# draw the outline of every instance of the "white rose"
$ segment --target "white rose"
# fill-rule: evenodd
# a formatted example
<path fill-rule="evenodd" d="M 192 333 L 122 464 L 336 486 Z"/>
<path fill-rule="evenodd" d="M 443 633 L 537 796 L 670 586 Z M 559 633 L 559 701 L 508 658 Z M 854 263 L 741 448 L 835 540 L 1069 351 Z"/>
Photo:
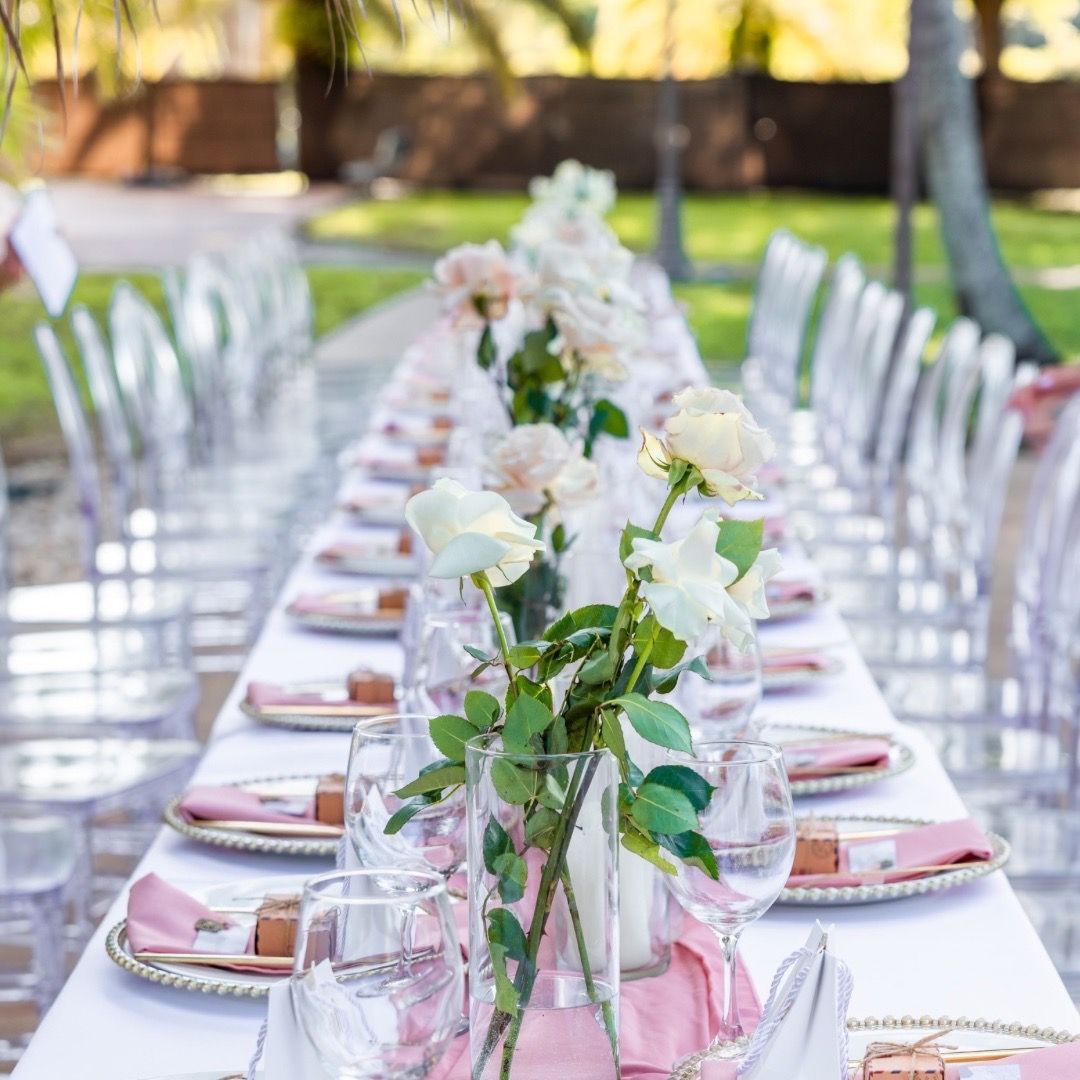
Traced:
<path fill-rule="evenodd" d="M 673 460 L 682 459 L 697 467 L 703 477 L 704 494 L 721 497 L 729 504 L 748 498 L 762 498 L 752 488 L 757 470 L 773 456 L 775 445 L 770 435 L 761 428 L 738 396 L 728 391 L 715 388 L 687 388 L 674 395 L 673 401 L 679 411 L 666 421 L 662 438 L 643 430 L 644 441 L 638 456 L 639 465 L 646 474 L 657 478 L 665 477 Z"/>
<path fill-rule="evenodd" d="M 590 212 L 556 204 L 540 203 L 529 209 L 511 232 L 514 247 L 524 250 L 534 261 L 544 246 L 553 245 L 578 252 L 589 259 L 604 259 L 622 248 L 615 233 L 601 218 Z"/>
<path fill-rule="evenodd" d="M 549 423 L 519 425 L 503 438 L 493 450 L 491 460 L 492 486 L 505 497 L 517 512 L 527 514 L 536 513 L 549 501 L 563 510 L 583 505 L 596 497 L 599 485 L 599 471 L 593 463 L 583 458 L 579 449 L 572 444 L 561 430 Z"/>
<path fill-rule="evenodd" d="M 617 190 L 613 172 L 588 167 L 573 159 L 568 159 L 559 164 L 551 177 L 536 177 L 530 182 L 529 191 L 531 197 L 540 202 L 551 202 L 563 205 L 585 207 L 600 216 L 606 215 L 614 206 Z"/>
<path fill-rule="evenodd" d="M 732 597 L 728 590 L 738 575 L 736 565 L 716 553 L 719 530 L 715 521 L 703 516 L 684 539 L 670 543 L 637 537 L 632 543 L 633 551 L 625 560 L 626 567 L 633 571 L 650 570 L 651 581 L 641 581 L 640 590 L 659 623 L 681 640 L 689 642 L 699 637 L 710 624 L 714 625 L 738 648 L 745 651 L 752 646 L 754 638 L 752 620 L 746 609 Z"/>
<path fill-rule="evenodd" d="M 517 516 L 503 497 L 495 492 L 472 492 L 456 481 L 444 478 L 437 481 L 433 487 L 410 498 L 405 509 L 405 518 L 435 556 L 428 572 L 435 578 L 458 578 L 486 571 L 493 586 L 497 587 L 513 583 L 525 573 L 536 554 L 545 550 L 545 543 L 536 539 L 537 527 Z"/>
<path fill-rule="evenodd" d="M 456 324 L 475 322 L 479 319 L 496 321 L 505 317 L 510 303 L 517 293 L 518 275 L 511 259 L 496 240 L 492 240 L 483 245 L 467 243 L 454 248 L 436 262 L 433 273 L 435 290 L 442 296 L 444 310 Z"/>
<path fill-rule="evenodd" d="M 563 358 L 564 366 L 569 370 L 576 359 L 585 370 L 613 382 L 623 381 L 629 374 L 625 363 L 642 344 L 642 328 L 640 322 L 624 307 L 613 304 L 597 296 L 565 289 L 554 289 L 545 296 L 548 312 L 558 332 L 548 347 L 551 352 Z"/>
<path fill-rule="evenodd" d="M 728 587 L 729 595 L 745 609 L 751 617 L 757 620 L 769 618 L 769 611 L 766 599 L 765 586 L 767 582 L 778 574 L 782 568 L 782 562 L 779 552 L 775 549 L 767 549 L 759 553 L 753 565 L 749 568 L 744 576 Z"/>

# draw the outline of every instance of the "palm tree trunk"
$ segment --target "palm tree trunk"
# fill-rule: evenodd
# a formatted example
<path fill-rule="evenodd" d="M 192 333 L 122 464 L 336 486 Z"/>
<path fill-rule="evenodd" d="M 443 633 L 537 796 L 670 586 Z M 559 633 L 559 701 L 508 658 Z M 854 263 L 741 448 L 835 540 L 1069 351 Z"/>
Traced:
<path fill-rule="evenodd" d="M 656 135 L 658 173 L 657 178 L 658 232 L 655 258 L 672 280 L 684 280 L 691 276 L 692 269 L 683 247 L 681 203 L 682 195 L 681 155 L 686 141 L 686 132 L 679 122 L 680 90 L 673 71 L 675 0 L 667 0 L 665 23 L 664 71 L 658 90 Z"/>
<path fill-rule="evenodd" d="M 984 330 L 1000 332 L 1014 341 L 1019 358 L 1051 363 L 1059 358 L 1028 312 L 1001 258 L 990 220 L 986 178 L 980 143 L 973 84 L 960 70 L 962 31 L 951 0 L 911 0 L 912 48 L 918 60 L 918 111 L 921 143 L 928 192 L 937 207 L 959 308 L 980 323 Z"/>
<path fill-rule="evenodd" d="M 919 172 L 917 104 L 916 100 L 918 76 L 917 67 L 918 55 L 909 45 L 909 57 L 907 70 L 893 85 L 892 97 L 892 139 L 890 169 L 890 193 L 896 208 L 894 239 L 893 286 L 904 297 L 906 311 L 910 311 L 913 300 L 913 250 L 912 217 L 918 194 L 918 180 Z"/>

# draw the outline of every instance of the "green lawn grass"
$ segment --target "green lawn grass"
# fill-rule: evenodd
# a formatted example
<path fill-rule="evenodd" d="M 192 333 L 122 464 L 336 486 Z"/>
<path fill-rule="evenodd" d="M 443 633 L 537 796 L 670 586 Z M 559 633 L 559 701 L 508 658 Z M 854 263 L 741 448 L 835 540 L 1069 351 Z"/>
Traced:
<path fill-rule="evenodd" d="M 891 260 L 893 211 L 888 199 L 806 193 L 762 192 L 746 194 L 687 195 L 684 205 L 684 227 L 687 251 L 698 262 L 756 266 L 770 232 L 784 226 L 804 239 L 823 246 L 832 260 L 850 250 L 872 267 L 888 266 Z M 529 203 L 524 193 L 477 193 L 435 191 L 415 194 L 399 200 L 355 202 L 320 214 L 307 223 L 312 239 L 356 242 L 437 254 L 458 243 L 495 237 L 504 240 Z M 1080 215 L 1039 210 L 1015 203 L 999 201 L 993 207 L 993 218 L 1006 262 L 1017 268 L 1080 265 Z M 609 220 L 625 244 L 638 251 L 647 250 L 653 242 L 656 209 L 651 194 L 624 193 Z M 933 208 L 922 204 L 915 213 L 915 258 L 918 265 L 944 266 L 945 260 Z"/>
<path fill-rule="evenodd" d="M 55 419 L 43 370 L 32 339 L 32 329 L 46 315 L 28 283 L 0 295 L 0 438 L 19 436 L 55 427 Z M 389 271 L 332 266 L 314 266 L 308 272 L 314 298 L 316 332 L 321 335 L 365 309 L 419 283 L 426 275 L 414 270 Z M 72 302 L 84 304 L 103 324 L 113 288 L 120 277 L 114 274 L 86 273 L 80 276 Z M 142 290 L 163 314 L 164 300 L 160 279 L 155 274 L 133 273 L 122 276 Z M 70 359 L 75 360 L 77 354 L 65 319 L 57 323 Z"/>

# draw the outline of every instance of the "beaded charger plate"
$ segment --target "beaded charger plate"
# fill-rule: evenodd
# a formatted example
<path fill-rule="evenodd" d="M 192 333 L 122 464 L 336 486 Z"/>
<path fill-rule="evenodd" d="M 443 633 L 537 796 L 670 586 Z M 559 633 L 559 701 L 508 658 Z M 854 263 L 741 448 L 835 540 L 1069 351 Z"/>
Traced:
<path fill-rule="evenodd" d="M 306 857 L 334 857 L 338 844 L 338 837 L 309 835 L 304 831 L 306 826 L 319 824 L 299 820 L 295 823 L 250 823 L 261 831 L 256 832 L 251 828 L 203 825 L 199 821 L 189 822 L 180 811 L 181 795 L 169 800 L 163 812 L 164 821 L 181 835 L 200 843 L 236 851 Z M 319 778 L 313 774 L 248 779 L 223 786 L 278 793 L 283 797 L 313 795 Z M 328 831 L 329 826 L 311 831 Z"/>
<path fill-rule="evenodd" d="M 823 726 L 773 723 L 766 721 L 757 737 L 765 741 L 774 743 L 785 749 L 797 742 L 833 739 L 885 739 L 890 745 L 888 760 L 879 766 L 862 768 L 858 767 L 814 777 L 790 780 L 790 785 L 793 796 L 802 796 L 830 793 L 857 788 L 903 773 L 915 764 L 915 753 L 908 744 L 888 733 L 876 733 Z"/>
<path fill-rule="evenodd" d="M 358 721 L 392 713 L 398 710 L 397 701 L 392 701 L 370 704 L 331 701 L 324 705 L 254 705 L 243 699 L 238 704 L 240 711 L 245 715 L 263 725 L 291 730 L 351 733 Z M 298 684 L 293 687 L 299 691 L 309 689 L 314 692 L 329 688 L 326 683 Z"/>
<path fill-rule="evenodd" d="M 298 610 L 294 604 L 289 604 L 285 612 L 300 626 L 306 629 L 330 633 L 368 637 L 379 637 L 396 636 L 404 624 L 404 610 L 389 609 L 384 613 L 378 613 L 373 605 L 370 611 L 315 612 Z"/>
<path fill-rule="evenodd" d="M 808 615 L 818 608 L 828 597 L 827 592 L 822 589 L 816 591 L 814 597 L 803 597 L 787 600 L 768 600 L 769 616 L 769 623 L 774 624 L 778 622 L 792 620 Z"/>
<path fill-rule="evenodd" d="M 263 998 L 272 986 L 291 974 L 291 969 L 266 973 L 234 971 L 209 964 L 147 960 L 136 956 L 126 936 L 126 918 L 113 926 L 106 937 L 105 946 L 108 957 L 126 971 L 156 984 L 194 992 L 253 998 Z M 256 910 L 268 894 L 301 895 L 308 875 L 292 875 L 256 879 L 213 886 L 186 889 L 191 896 L 213 910 L 228 909 L 229 917 L 237 922 L 254 924 Z"/>
<path fill-rule="evenodd" d="M 849 1062 L 856 1071 L 868 1046 L 873 1042 L 912 1043 L 937 1032 L 947 1032 L 939 1041 L 947 1062 L 955 1055 L 957 1063 L 988 1063 L 1016 1053 L 1077 1041 L 1080 1036 L 1035 1024 L 942 1016 L 936 1018 L 924 1015 L 920 1017 L 849 1019 Z M 699 1080 L 701 1063 L 707 1060 L 739 1062 L 749 1047 L 749 1036 L 738 1040 L 719 1044 L 691 1057 L 671 1075 L 670 1080 Z"/>
<path fill-rule="evenodd" d="M 966 865 L 899 882 L 836 887 L 786 887 L 778 897 L 779 904 L 846 906 L 880 902 L 936 892 L 963 885 L 994 872 L 1007 864 L 1012 848 L 1004 838 L 994 833 L 986 833 L 993 853 L 990 859 L 980 861 L 978 865 Z M 845 827 L 859 831 L 862 839 L 871 839 L 874 832 L 892 836 L 896 831 L 934 824 L 931 820 L 895 817 L 837 816 L 828 818 L 840 826 L 842 835 Z"/>
<path fill-rule="evenodd" d="M 392 501 L 375 501 L 366 504 L 358 502 L 344 504 L 339 508 L 359 524 L 378 526 L 398 527 L 406 525 L 405 510 L 405 501 L 400 502 Z"/>
<path fill-rule="evenodd" d="M 317 555 L 315 560 L 320 567 L 334 572 L 358 576 L 381 577 L 414 577 L 418 575 L 418 566 L 415 556 L 393 552 L 379 554 L 378 547 L 373 547 L 371 553 L 357 551 L 336 555 L 322 552 Z"/>

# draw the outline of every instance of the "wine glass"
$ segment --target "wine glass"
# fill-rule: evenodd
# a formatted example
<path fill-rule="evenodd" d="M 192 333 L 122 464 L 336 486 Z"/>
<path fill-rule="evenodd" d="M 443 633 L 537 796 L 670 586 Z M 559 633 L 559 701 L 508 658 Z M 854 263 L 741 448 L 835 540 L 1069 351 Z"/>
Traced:
<path fill-rule="evenodd" d="M 762 661 L 756 633 L 749 649 L 741 650 L 727 640 L 718 628 L 711 626 L 694 650 L 703 655 L 710 679 L 692 677 L 681 679 L 678 689 L 696 741 L 705 741 L 753 738 L 755 733 L 754 713 L 762 697 Z"/>
<path fill-rule="evenodd" d="M 488 608 L 457 608 L 452 610 L 438 609 L 424 611 L 417 654 L 406 698 L 409 709 L 436 714 L 461 714 L 466 693 L 473 689 L 484 690 L 500 698 L 505 692 L 507 683 L 501 661 L 491 665 L 474 678 L 473 674 L 480 662 L 466 647 L 471 647 L 487 657 L 498 657 L 500 652 L 498 636 Z M 511 621 L 504 613 L 500 618 L 507 641 L 515 641 Z"/>
<path fill-rule="evenodd" d="M 742 1035 L 736 991 L 736 962 L 738 942 L 744 928 L 771 908 L 789 878 L 795 854 L 796 828 L 792 799 L 781 750 L 774 745 L 753 741 L 720 741 L 696 745 L 694 754 L 668 752 L 668 762 L 690 768 L 715 788 L 709 803 L 699 816 L 699 828 L 715 858 L 719 875 L 716 880 L 698 867 L 679 861 L 677 876 L 665 878 L 684 909 L 715 931 L 725 956 L 725 1016 L 719 1038 L 734 1039 Z"/>
<path fill-rule="evenodd" d="M 459 1023 L 463 995 L 463 963 L 444 882 L 436 874 L 394 869 L 366 869 L 314 877 L 305 884 L 300 909 L 292 978 L 293 1001 L 301 1028 L 314 1048 L 328 1077 L 338 1080 L 421 1080 L 439 1063 Z"/>
<path fill-rule="evenodd" d="M 447 879 L 460 872 L 465 863 L 465 799 L 463 787 L 418 811 L 395 833 L 387 835 L 386 824 L 403 803 L 395 792 L 417 778 L 422 770 L 445 757 L 430 738 L 428 714 L 389 714 L 359 722 L 353 731 L 345 789 L 345 825 L 348 841 L 361 865 L 398 866 L 434 872 Z"/>

